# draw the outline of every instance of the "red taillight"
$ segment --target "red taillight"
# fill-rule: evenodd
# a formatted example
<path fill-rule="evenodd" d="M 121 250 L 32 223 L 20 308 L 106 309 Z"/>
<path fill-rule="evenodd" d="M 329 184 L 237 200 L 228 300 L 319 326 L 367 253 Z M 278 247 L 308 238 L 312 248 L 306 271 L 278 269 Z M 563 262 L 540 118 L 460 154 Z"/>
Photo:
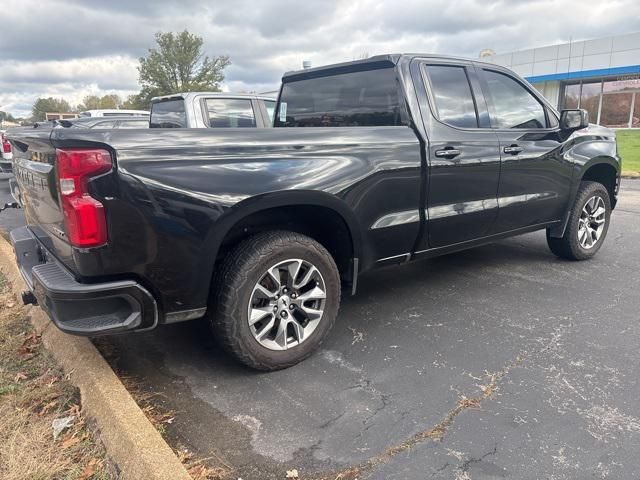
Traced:
<path fill-rule="evenodd" d="M 88 180 L 94 177 L 107 172 L 112 168 L 112 161 L 110 153 L 106 150 L 94 149 L 76 149 L 72 150 L 56 149 L 56 155 L 61 203 L 67 232 L 70 243 L 75 246 L 84 248 L 104 245 L 107 241 L 107 230 L 105 213 L 102 203 L 90 196 L 87 189 Z"/>
<path fill-rule="evenodd" d="M 5 135 L 2 135 L 2 145 L 3 153 L 11 153 L 12 149 L 11 150 L 11 145 Z"/>

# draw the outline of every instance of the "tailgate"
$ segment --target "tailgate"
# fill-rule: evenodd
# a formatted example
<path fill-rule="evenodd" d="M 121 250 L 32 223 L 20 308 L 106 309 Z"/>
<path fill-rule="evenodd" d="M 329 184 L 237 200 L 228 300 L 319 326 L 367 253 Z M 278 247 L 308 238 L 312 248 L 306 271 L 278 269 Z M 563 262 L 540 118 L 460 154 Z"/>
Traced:
<path fill-rule="evenodd" d="M 15 178 L 19 189 L 20 200 L 24 209 L 27 225 L 52 253 L 73 270 L 73 265 L 71 248 L 66 238 L 63 213 L 60 204 L 55 166 L 56 156 L 56 151 L 50 140 L 51 129 L 36 129 L 26 128 L 13 130 L 9 134 L 9 138 L 13 146 L 14 157 L 13 161 Z"/>

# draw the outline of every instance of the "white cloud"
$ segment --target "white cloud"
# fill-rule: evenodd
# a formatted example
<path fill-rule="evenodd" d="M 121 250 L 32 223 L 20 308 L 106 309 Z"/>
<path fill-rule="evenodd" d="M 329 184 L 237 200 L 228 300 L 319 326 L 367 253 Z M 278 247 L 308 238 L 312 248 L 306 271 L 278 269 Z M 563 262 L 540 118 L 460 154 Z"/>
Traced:
<path fill-rule="evenodd" d="M 203 37 L 208 55 L 230 54 L 233 63 L 226 71 L 225 90 L 261 91 L 277 89 L 283 71 L 300 68 L 302 60 L 310 60 L 316 65 L 346 61 L 368 54 L 403 52 L 433 52 L 475 57 L 483 47 L 503 52 L 566 41 L 600 37 L 637 30 L 640 6 L 637 0 L 610 0 L 596 3 L 579 0 L 404 0 L 308 0 L 294 3 L 287 0 L 183 0 L 178 3 L 167 0 L 46 0 L 3 0 L 0 36 L 0 108 L 16 114 L 26 114 L 29 106 L 37 96 L 61 96 L 76 104 L 87 94 L 117 93 L 124 96 L 137 90 L 137 58 L 153 45 L 154 32 L 187 29 Z"/>

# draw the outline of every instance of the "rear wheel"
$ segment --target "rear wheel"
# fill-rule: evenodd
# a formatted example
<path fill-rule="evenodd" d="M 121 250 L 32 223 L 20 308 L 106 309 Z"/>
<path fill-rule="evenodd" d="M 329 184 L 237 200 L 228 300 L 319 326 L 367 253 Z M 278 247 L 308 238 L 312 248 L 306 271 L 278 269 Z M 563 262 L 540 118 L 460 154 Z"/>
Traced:
<path fill-rule="evenodd" d="M 610 221 L 611 207 L 608 191 L 603 185 L 597 182 L 583 181 L 580 186 L 574 206 L 571 212 L 564 236 L 560 238 L 551 237 L 547 229 L 547 242 L 552 252 L 559 257 L 574 260 L 583 260 L 593 257 L 601 247 L 607 233 Z"/>
<path fill-rule="evenodd" d="M 251 237 L 240 244 L 226 257 L 216 275 L 210 308 L 212 329 L 226 349 L 242 362 L 251 367 L 262 370 L 275 370 L 292 366 L 310 355 L 321 343 L 328 333 L 336 318 L 340 300 L 340 278 L 334 260 L 325 248 L 313 239 L 297 233 L 285 231 L 273 231 Z"/>

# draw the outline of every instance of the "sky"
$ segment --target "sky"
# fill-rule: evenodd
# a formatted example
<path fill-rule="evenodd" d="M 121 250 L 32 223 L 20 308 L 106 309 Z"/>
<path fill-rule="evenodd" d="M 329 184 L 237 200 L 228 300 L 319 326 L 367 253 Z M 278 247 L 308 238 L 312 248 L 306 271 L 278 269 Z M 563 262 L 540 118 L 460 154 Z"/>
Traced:
<path fill-rule="evenodd" d="M 18 116 L 28 115 L 35 99 L 41 96 L 63 97 L 73 105 L 80 103 L 85 95 L 114 93 L 124 97 L 138 91 L 138 58 L 154 45 L 155 32 L 188 30 L 204 38 L 206 53 L 211 56 L 228 54 L 233 64 L 226 69 L 223 90 L 264 92 L 277 89 L 283 72 L 301 68 L 302 60 L 310 60 L 314 66 L 352 60 L 366 55 L 407 52 L 438 53 L 477 58 L 481 49 L 490 48 L 499 53 L 566 42 L 633 32 L 640 29 L 640 2 L 633 0 L 598 1 L 583 0 L 303 0 L 0 0 L 0 109 Z"/>

